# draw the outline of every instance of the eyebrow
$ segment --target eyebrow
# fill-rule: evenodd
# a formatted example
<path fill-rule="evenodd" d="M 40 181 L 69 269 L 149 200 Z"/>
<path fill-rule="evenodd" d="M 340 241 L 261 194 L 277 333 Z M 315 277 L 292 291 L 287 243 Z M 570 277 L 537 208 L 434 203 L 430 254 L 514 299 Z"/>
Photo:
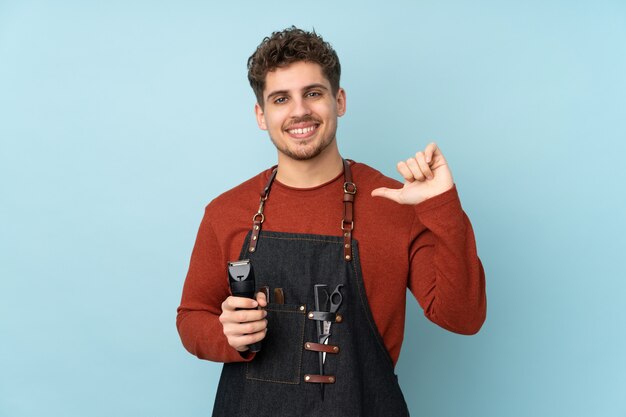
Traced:
<path fill-rule="evenodd" d="M 328 88 L 324 85 L 319 83 L 315 83 L 306 86 L 301 89 L 301 91 L 306 91 L 315 88 L 319 88 L 328 91 Z M 266 100 L 268 100 L 273 97 L 275 96 L 282 95 L 286 95 L 290 92 L 287 90 L 279 90 L 271 92 L 267 97 Z"/>

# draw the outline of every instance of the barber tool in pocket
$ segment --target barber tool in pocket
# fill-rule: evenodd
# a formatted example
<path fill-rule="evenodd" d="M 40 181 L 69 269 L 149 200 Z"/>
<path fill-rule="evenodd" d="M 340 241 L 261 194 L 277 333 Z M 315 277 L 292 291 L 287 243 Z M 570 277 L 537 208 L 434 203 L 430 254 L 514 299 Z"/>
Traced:
<path fill-rule="evenodd" d="M 339 346 L 329 346 L 330 333 L 332 322 L 342 322 L 342 317 L 337 312 L 343 300 L 341 292 L 342 284 L 337 285 L 334 290 L 329 296 L 326 284 L 316 284 L 314 287 L 315 307 L 316 311 L 309 313 L 309 318 L 315 320 L 318 340 L 317 343 L 307 343 L 307 349 L 318 352 L 319 368 L 319 375 L 309 375 L 305 376 L 305 381 L 312 382 L 319 382 L 322 401 L 324 398 L 324 383 L 335 383 L 335 377 L 331 375 L 325 375 L 324 368 L 327 352 L 335 354 L 339 352 Z"/>
<path fill-rule="evenodd" d="M 271 295 L 272 293 L 269 286 L 266 285 L 259 288 L 259 292 L 261 292 L 265 295 L 268 307 L 270 303 L 281 304 L 279 305 L 285 304 L 285 300 L 284 293 L 282 288 L 274 288 L 273 293 L 273 300 Z"/>
<path fill-rule="evenodd" d="M 330 303 L 330 307 L 329 311 L 332 315 L 336 314 L 343 300 L 340 290 L 343 285 L 339 284 L 331 294 L 328 298 L 328 300 Z M 322 343 L 327 344 L 330 337 L 330 331 L 332 323 L 331 321 L 323 321 L 323 335 L 325 338 Z M 325 363 L 326 353 L 323 353 L 323 358 L 322 362 Z"/>
<path fill-rule="evenodd" d="M 233 296 L 255 299 L 255 280 L 254 271 L 249 259 L 230 262 L 228 264 L 228 275 L 230 288 Z M 251 353 L 252 352 L 258 352 L 261 350 L 262 342 L 260 341 L 248 346 Z"/>

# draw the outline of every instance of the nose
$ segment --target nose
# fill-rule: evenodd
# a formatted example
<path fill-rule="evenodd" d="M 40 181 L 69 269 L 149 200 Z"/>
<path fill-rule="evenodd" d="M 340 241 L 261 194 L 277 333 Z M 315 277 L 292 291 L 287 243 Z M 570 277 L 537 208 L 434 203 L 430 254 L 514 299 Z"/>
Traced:
<path fill-rule="evenodd" d="M 311 110 L 307 101 L 302 98 L 296 98 L 292 100 L 292 107 L 291 116 L 295 118 L 305 116 L 311 114 Z"/>

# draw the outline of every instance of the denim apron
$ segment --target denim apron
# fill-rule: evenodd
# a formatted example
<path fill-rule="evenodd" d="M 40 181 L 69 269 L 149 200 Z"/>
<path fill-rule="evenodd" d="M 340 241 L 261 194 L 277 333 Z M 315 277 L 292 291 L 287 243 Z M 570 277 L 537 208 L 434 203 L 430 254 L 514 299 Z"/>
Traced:
<path fill-rule="evenodd" d="M 224 363 L 212 417 L 288 417 L 303 416 L 336 417 L 400 417 L 410 415 L 395 374 L 393 363 L 378 331 L 369 307 L 361 273 L 358 242 L 351 238 L 352 223 L 352 205 L 357 188 L 352 182 L 349 164 L 344 160 L 344 193 L 345 213 L 342 225 L 342 236 L 283 233 L 261 230 L 263 205 L 267 199 L 275 171 L 261 195 L 260 211 L 255 216 L 252 230 L 246 237 L 239 259 L 249 258 L 255 271 L 257 290 L 265 286 L 269 287 L 270 301 L 266 308 L 268 324 L 266 337 L 262 340 L 262 348 L 250 362 Z M 318 343 L 316 320 L 329 319 L 329 315 L 315 310 L 314 288 L 315 284 L 326 284 L 329 294 L 341 283 L 342 303 L 331 321 L 330 336 L 326 345 Z M 282 288 L 285 303 L 276 303 L 272 296 L 274 288 Z M 323 369 L 320 373 L 320 351 L 326 351 Z"/>

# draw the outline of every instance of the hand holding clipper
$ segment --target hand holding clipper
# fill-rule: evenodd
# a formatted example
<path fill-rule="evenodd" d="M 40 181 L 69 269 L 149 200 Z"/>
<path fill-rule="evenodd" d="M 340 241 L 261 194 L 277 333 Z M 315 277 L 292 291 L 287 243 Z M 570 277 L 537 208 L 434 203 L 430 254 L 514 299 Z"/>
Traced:
<path fill-rule="evenodd" d="M 228 262 L 228 273 L 229 283 L 232 295 L 236 297 L 243 297 L 253 299 L 255 299 L 255 282 L 254 271 L 249 260 L 239 260 L 239 261 Z M 261 341 L 248 345 L 248 347 L 250 352 L 257 352 L 261 350 Z"/>

